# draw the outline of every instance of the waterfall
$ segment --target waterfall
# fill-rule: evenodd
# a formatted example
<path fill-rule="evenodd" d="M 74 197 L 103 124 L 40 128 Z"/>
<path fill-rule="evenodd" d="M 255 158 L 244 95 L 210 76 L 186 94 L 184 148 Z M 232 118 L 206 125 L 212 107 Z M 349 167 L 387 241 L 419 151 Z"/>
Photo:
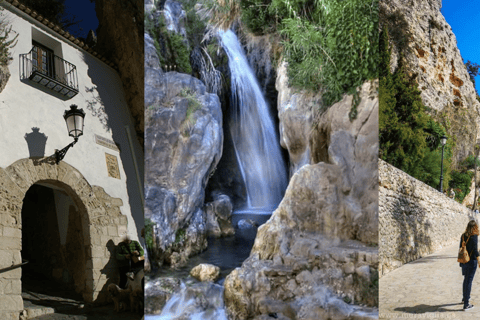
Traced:
<path fill-rule="evenodd" d="M 228 56 L 231 75 L 232 105 L 231 116 L 229 124 L 237 158 L 247 191 L 247 205 L 249 209 L 257 208 L 269 208 L 273 210 L 280 202 L 288 183 L 286 166 L 282 157 L 279 141 L 269 109 L 254 73 L 248 63 L 244 52 L 235 34 L 231 30 L 224 32 L 219 30 L 218 35 L 222 45 Z"/>
<path fill-rule="evenodd" d="M 168 301 L 162 310 L 161 315 L 146 315 L 144 320 L 183 320 L 187 319 L 192 320 L 227 320 L 226 310 L 224 309 L 223 294 L 224 290 L 223 286 L 209 282 L 186 285 L 182 283 L 180 288 Z"/>

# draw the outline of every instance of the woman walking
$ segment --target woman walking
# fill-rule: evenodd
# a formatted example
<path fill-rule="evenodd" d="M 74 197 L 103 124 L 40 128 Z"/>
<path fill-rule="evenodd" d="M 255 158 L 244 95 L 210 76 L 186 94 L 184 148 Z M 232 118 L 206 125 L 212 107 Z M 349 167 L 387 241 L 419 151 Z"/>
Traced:
<path fill-rule="evenodd" d="M 468 224 L 465 232 L 462 236 L 460 240 L 460 247 L 462 247 L 462 243 L 464 240 L 466 244 L 466 248 L 470 258 L 469 262 L 460 264 L 462 268 L 462 275 L 464 276 L 463 287 L 463 310 L 465 311 L 473 308 L 474 306 L 469 303 L 470 296 L 472 285 L 473 280 L 476 270 L 478 263 L 477 259 L 479 259 L 478 245 L 478 241 L 479 229 L 477 224 L 475 220 L 471 220 Z"/>

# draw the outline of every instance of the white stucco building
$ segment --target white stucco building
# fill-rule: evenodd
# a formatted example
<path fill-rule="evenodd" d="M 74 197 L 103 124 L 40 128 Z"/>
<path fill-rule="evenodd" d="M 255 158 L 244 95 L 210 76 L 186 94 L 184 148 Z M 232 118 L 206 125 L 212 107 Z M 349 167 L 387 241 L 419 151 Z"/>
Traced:
<path fill-rule="evenodd" d="M 9 65 L 10 77 L 0 96 L 0 319 L 17 319 L 23 309 L 22 284 L 26 273 L 33 272 L 62 283 L 83 296 L 86 302 L 105 300 L 107 283 L 116 281 L 118 276 L 113 248 L 120 242 L 122 235 L 128 232 L 134 239 L 138 239 L 140 230 L 143 226 L 143 150 L 135 135 L 133 120 L 125 99 L 121 81 L 114 65 L 65 32 L 14 0 L 4 0 L 0 5 L 5 8 L 0 19 L 5 19 L 12 26 L 13 34 L 18 34 L 18 44 L 11 50 L 13 59 Z M 73 141 L 69 136 L 63 114 L 73 104 L 85 111 L 84 132 L 58 165 L 52 155 Z M 6 271 L 4 269 L 21 263 L 23 258 L 30 261 L 26 265 Z M 134 62 L 143 67 L 143 61 Z"/>

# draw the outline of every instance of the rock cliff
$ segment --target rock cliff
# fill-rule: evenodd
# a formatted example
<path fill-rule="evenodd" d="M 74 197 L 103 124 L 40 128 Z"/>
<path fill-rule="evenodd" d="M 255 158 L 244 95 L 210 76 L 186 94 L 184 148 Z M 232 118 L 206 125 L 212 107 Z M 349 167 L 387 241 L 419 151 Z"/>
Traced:
<path fill-rule="evenodd" d="M 97 50 L 117 64 L 125 93 L 127 102 L 135 122 L 135 127 L 138 139 L 143 147 L 144 133 L 144 107 L 143 103 L 144 87 L 144 74 L 141 66 L 144 59 L 143 44 L 143 10 L 144 6 L 142 0 L 129 0 L 125 1 L 121 0 L 108 1 L 104 0 L 96 0 L 95 5 L 97 17 L 99 21 L 99 26 L 97 30 Z"/>
<path fill-rule="evenodd" d="M 298 139 L 301 144 L 310 146 L 312 155 L 323 155 L 308 157 L 307 164 L 297 170 L 290 181 L 285 197 L 269 221 L 260 227 L 250 256 L 241 267 L 234 270 L 225 280 L 225 294 L 227 311 L 232 319 L 249 319 L 263 315 L 274 314 L 283 319 L 321 319 L 335 316 L 342 320 L 358 312 L 374 318 L 376 313 L 344 302 L 359 303 L 374 306 L 378 304 L 378 177 L 377 170 L 378 144 L 378 109 L 377 82 L 363 84 L 361 89 L 357 118 L 351 123 L 348 115 L 352 106 L 352 96 L 345 96 L 343 100 L 334 105 L 318 119 L 317 127 Z M 300 111 L 296 121 L 304 124 L 310 113 Z M 283 136 L 294 134 L 284 127 Z M 284 99 L 280 90 L 279 106 Z M 299 125 L 293 125 L 291 130 L 297 130 Z M 305 101 L 306 97 L 298 97 L 300 101 Z"/>
<path fill-rule="evenodd" d="M 411 77 L 416 77 L 421 94 L 423 103 L 430 109 L 430 113 L 446 127 L 449 136 L 455 140 L 456 146 L 453 151 L 454 157 L 454 164 L 460 162 L 473 152 L 473 146 L 479 137 L 480 132 L 476 132 L 479 122 L 480 103 L 476 98 L 476 93 L 457 45 L 456 37 L 440 11 L 441 7 L 441 0 L 413 0 L 409 1 L 397 0 L 380 1 L 380 19 L 381 25 L 386 25 L 392 32 L 392 54 L 391 65 L 392 71 L 396 69 L 402 52 L 405 58 L 406 67 Z M 401 37 L 406 37 L 407 41 L 406 45 L 401 41 Z"/>
<path fill-rule="evenodd" d="M 214 94 L 207 93 L 205 85 L 199 80 L 189 75 L 175 72 L 164 72 L 160 69 L 153 41 L 149 36 L 145 34 L 145 116 L 146 120 L 145 145 L 146 208 L 145 217 L 151 219 L 156 225 L 155 237 L 157 245 L 154 260 L 161 264 L 164 260 L 173 265 L 184 262 L 189 256 L 204 249 L 206 245 L 206 215 L 203 209 L 206 185 L 210 175 L 216 166 L 221 156 L 223 139 L 222 114 L 219 98 Z"/>

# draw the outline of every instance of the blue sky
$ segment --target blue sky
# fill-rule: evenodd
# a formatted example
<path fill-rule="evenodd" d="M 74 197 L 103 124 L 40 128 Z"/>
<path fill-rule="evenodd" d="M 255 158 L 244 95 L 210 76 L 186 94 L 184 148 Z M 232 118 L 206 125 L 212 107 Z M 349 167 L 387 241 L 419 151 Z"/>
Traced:
<path fill-rule="evenodd" d="M 441 12 L 451 27 L 456 37 L 459 50 L 465 62 L 469 60 L 480 65 L 480 0 L 443 0 Z M 480 76 L 476 76 L 476 89 L 480 94 Z"/>
<path fill-rule="evenodd" d="M 85 39 L 90 29 L 92 29 L 96 32 L 98 25 L 98 20 L 96 16 L 95 7 L 95 3 L 91 3 L 90 0 L 65 0 L 66 14 L 77 16 L 77 20 L 84 20 L 80 23 L 80 27 L 83 29 L 81 33 L 82 38 L 83 36 Z"/>

